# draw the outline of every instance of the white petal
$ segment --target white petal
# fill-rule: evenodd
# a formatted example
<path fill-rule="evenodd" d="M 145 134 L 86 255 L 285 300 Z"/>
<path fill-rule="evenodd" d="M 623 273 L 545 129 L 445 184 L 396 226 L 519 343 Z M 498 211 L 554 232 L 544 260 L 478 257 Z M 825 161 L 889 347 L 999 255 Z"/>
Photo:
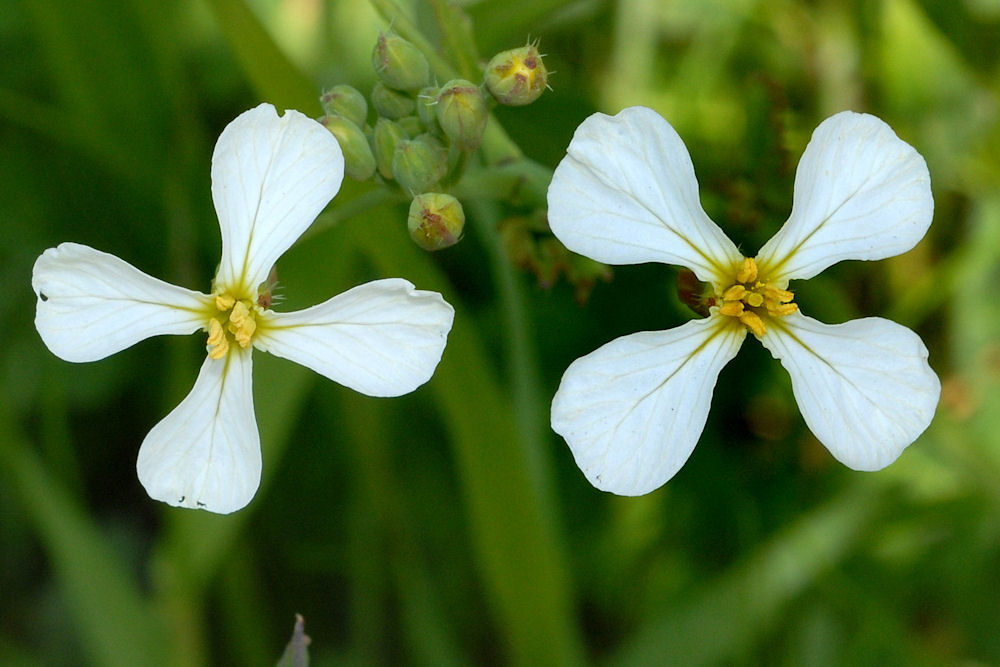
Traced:
<path fill-rule="evenodd" d="M 255 347 L 299 363 L 341 384 L 370 396 L 398 396 L 412 391 L 430 379 L 441 358 L 455 311 L 437 292 L 415 290 L 407 280 L 387 279 L 363 284 L 311 308 L 289 313 L 267 312 L 254 339 Z"/>
<path fill-rule="evenodd" d="M 933 204 L 929 174 L 925 161 L 910 145 L 899 139 L 888 125 L 874 116 L 846 111 L 830 117 L 817 127 L 803 155 L 796 173 L 793 209 L 787 222 L 757 255 L 758 266 L 769 281 L 778 282 L 812 277 L 830 265 L 845 259 L 876 260 L 900 254 L 914 247 L 924 235 L 932 220 Z"/>
<path fill-rule="evenodd" d="M 556 169 L 548 191 L 549 223 L 553 232 L 566 247 L 598 261 L 614 264 L 633 264 L 654 261 L 689 267 L 702 281 L 725 282 L 733 266 L 742 260 L 742 255 L 722 231 L 705 213 L 700 204 L 697 181 L 688 151 L 672 126 L 656 112 L 644 107 L 631 107 L 612 117 L 598 113 L 591 116 L 578 127 L 563 159 Z"/>
<path fill-rule="evenodd" d="M 116 256 L 74 243 L 65 243 L 47 250 L 36 260 L 32 275 L 32 286 L 37 298 L 35 325 L 45 344 L 55 354 L 66 361 L 81 362 L 98 360 L 127 348 L 148 337 L 165 334 L 189 334 L 204 326 L 209 297 L 200 293 L 173 285 L 147 275 Z"/>
<path fill-rule="evenodd" d="M 229 288 L 255 290 L 266 278 L 272 265 L 308 227 L 338 191 L 343 177 L 344 163 L 341 150 L 335 137 L 320 124 L 291 109 L 279 118 L 273 106 L 263 104 L 240 115 L 225 128 L 216 145 L 212 163 L 212 191 L 222 233 L 222 258 L 216 282 Z"/>
<path fill-rule="evenodd" d="M 661 332 L 643 332 L 618 338 L 568 366 L 552 404 L 551 423 L 554 430 L 565 438 L 581 471 L 595 487 L 621 495 L 640 495 L 653 491 L 669 480 L 688 459 L 705 425 L 719 371 L 736 355 L 747 331 L 741 326 L 733 326 L 734 319 L 716 315 Z"/>
<path fill-rule="evenodd" d="M 252 352 L 234 346 L 228 355 L 218 360 L 207 358 L 191 391 L 178 406 L 153 428 L 141 445 L 136 466 L 139 478 L 150 497 L 175 506 L 203 509 L 224 514 L 241 509 L 249 503 L 259 486 L 261 471 L 260 441 L 255 420 L 252 390 Z"/>
<path fill-rule="evenodd" d="M 940 394 L 940 382 L 927 362 L 928 352 L 919 337 L 907 328 L 882 318 L 864 318 L 837 325 L 827 325 L 796 312 L 769 326 L 761 341 L 789 372 L 796 401 L 809 428 L 840 462 L 855 470 L 878 470 L 892 463 L 928 426 L 933 418 Z"/>

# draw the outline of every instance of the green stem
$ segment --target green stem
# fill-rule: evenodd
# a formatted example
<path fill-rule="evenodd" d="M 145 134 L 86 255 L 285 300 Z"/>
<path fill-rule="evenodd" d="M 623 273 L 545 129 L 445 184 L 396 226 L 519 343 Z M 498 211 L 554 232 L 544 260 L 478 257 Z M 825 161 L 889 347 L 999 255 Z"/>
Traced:
<path fill-rule="evenodd" d="M 401 203 L 408 200 L 408 195 L 395 188 L 377 186 L 347 201 L 336 200 L 335 204 L 322 213 L 299 239 L 297 245 L 333 228 L 341 222 L 363 214 L 371 210 L 384 205 L 394 203 Z"/>
<path fill-rule="evenodd" d="M 470 219 L 488 252 L 491 273 L 500 303 L 502 337 L 504 346 L 504 367 L 508 370 L 514 414 L 521 434 L 530 469 L 540 489 L 539 500 L 546 512 L 555 516 L 551 489 L 548 482 L 552 477 L 551 467 L 545 453 L 548 430 L 547 408 L 550 398 L 543 395 L 536 356 L 530 333 L 534 327 L 527 309 L 523 285 L 506 252 L 497 229 L 500 217 L 500 207 L 495 203 L 477 199 L 469 201 Z"/>
<path fill-rule="evenodd" d="M 462 77 L 470 81 L 475 82 L 482 78 L 482 73 L 477 64 L 479 60 L 474 37 L 462 9 L 444 0 L 429 0 L 439 26 L 449 54 L 458 65 L 458 69 Z"/>
<path fill-rule="evenodd" d="M 461 199 L 478 199 L 503 201 L 532 208 L 545 208 L 547 190 L 552 177 L 552 170 L 529 159 L 518 159 L 494 166 L 468 171 L 456 185 L 452 193 Z"/>
<path fill-rule="evenodd" d="M 443 358 L 428 386 L 447 428 L 464 497 L 474 551 L 492 609 L 504 637 L 503 643 L 513 664 L 573 665 L 583 663 L 583 650 L 576 624 L 568 567 L 553 513 L 549 509 L 544 486 L 539 484 L 538 471 L 527 450 L 507 388 L 498 381 L 486 343 L 469 318 L 458 314 Z M 374 216 L 368 225 L 346 225 L 378 270 L 406 276 L 423 289 L 439 290 L 453 305 L 458 302 L 452 286 L 429 258 L 392 227 L 391 216 Z"/>

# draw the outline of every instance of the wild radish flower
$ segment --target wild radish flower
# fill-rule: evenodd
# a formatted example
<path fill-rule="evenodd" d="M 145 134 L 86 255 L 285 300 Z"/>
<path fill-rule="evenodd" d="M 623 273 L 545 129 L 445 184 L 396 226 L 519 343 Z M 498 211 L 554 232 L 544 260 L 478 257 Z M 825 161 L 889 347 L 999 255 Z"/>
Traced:
<path fill-rule="evenodd" d="M 570 249 L 603 263 L 632 264 L 653 261 L 684 266 L 713 288 L 708 316 L 666 331 L 637 333 L 616 339 L 570 365 L 552 402 L 551 427 L 566 439 L 581 470 L 595 487 L 623 495 L 646 494 L 668 481 L 689 457 L 704 427 L 717 377 L 750 331 L 790 373 L 793 392 L 808 427 L 839 461 L 856 470 L 878 470 L 893 462 L 930 424 L 939 398 L 940 382 L 927 362 L 928 351 L 914 331 L 882 318 L 864 318 L 837 325 L 826 325 L 799 312 L 788 281 L 809 278 L 842 259 L 876 260 L 906 252 L 923 237 L 932 219 L 933 205 L 928 171 L 922 157 L 877 117 L 849 112 L 838 113 L 817 127 L 797 169 L 791 217 L 754 258 L 745 257 L 701 208 L 693 165 L 681 138 L 664 119 L 651 110 L 635 106 L 612 117 L 597 113 L 580 124 L 548 191 L 549 220 L 553 233 Z"/>
<path fill-rule="evenodd" d="M 318 305 L 296 312 L 281 313 L 270 310 L 270 268 L 306 229 L 337 192 L 343 179 L 344 161 L 336 139 L 322 125 L 293 110 L 280 117 L 271 105 L 263 104 L 236 117 L 219 136 L 212 162 L 212 193 L 222 232 L 222 258 L 209 295 L 180 287 L 150 277 L 119 258 L 80 244 L 65 243 L 45 251 L 35 263 L 31 284 L 37 296 L 36 328 L 51 352 L 70 362 L 99 360 L 153 335 L 207 332 L 207 355 L 191 393 L 146 436 L 138 454 L 137 475 L 151 497 L 174 505 L 227 514 L 246 506 L 258 488 L 261 470 L 260 442 L 254 414 L 251 376 L 253 347 L 297 362 L 343 385 L 372 396 L 405 395 L 429 379 L 441 357 L 454 312 L 438 293 L 415 290 L 406 280 L 390 279 L 365 283 Z"/>

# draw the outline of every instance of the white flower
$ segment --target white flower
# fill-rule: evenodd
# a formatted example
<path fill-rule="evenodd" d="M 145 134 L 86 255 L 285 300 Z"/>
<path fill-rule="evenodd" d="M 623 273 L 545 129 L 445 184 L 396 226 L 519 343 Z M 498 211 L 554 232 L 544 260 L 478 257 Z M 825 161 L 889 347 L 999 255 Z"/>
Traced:
<path fill-rule="evenodd" d="M 581 470 L 595 487 L 623 495 L 646 494 L 667 482 L 689 457 L 705 424 L 714 387 L 722 367 L 735 356 L 749 329 L 789 372 L 796 399 L 808 427 L 839 461 L 856 470 L 879 470 L 894 461 L 930 424 L 940 395 L 940 382 L 926 361 L 929 353 L 918 336 L 907 328 L 882 318 L 864 318 L 837 325 L 823 324 L 798 312 L 788 280 L 808 278 L 845 259 L 876 260 L 908 251 L 924 236 L 933 216 L 929 173 L 922 157 L 877 117 L 843 111 L 817 127 L 797 169 L 790 219 L 754 258 L 746 258 L 702 209 L 692 163 L 681 138 L 664 119 L 651 110 L 635 106 L 612 117 L 597 113 L 580 124 L 548 191 L 549 220 L 553 233 L 570 249 L 604 263 L 631 264 L 653 261 L 685 266 L 713 288 L 709 316 L 666 331 L 638 333 L 618 338 L 570 365 L 552 402 L 552 428 L 566 439 Z"/>
<path fill-rule="evenodd" d="M 148 276 L 119 258 L 83 245 L 65 243 L 45 251 L 34 264 L 32 284 L 37 297 L 36 327 L 51 352 L 70 362 L 99 360 L 154 335 L 208 332 L 208 353 L 192 390 L 145 438 L 138 453 L 137 474 L 150 496 L 173 505 L 229 513 L 246 506 L 259 486 L 261 468 L 260 442 L 253 409 L 251 351 L 254 347 L 297 362 L 343 385 L 372 396 L 396 396 L 412 391 L 430 378 L 442 354 L 453 319 L 453 309 L 435 292 L 420 291 L 404 279 L 386 279 L 360 285 L 321 304 L 297 312 L 281 313 L 269 310 L 271 284 L 266 282 L 273 263 L 295 242 L 339 190 L 345 165 L 337 140 L 318 123 L 293 110 L 279 118 L 272 105 L 263 104 L 236 117 L 219 136 L 212 162 L 212 193 L 222 233 L 222 258 L 210 295 L 178 287 Z"/>

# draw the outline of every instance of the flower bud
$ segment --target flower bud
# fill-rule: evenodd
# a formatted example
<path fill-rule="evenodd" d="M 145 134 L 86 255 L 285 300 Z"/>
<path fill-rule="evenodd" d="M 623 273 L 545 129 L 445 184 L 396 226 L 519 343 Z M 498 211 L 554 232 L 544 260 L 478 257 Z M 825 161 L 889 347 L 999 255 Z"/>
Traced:
<path fill-rule="evenodd" d="M 415 137 L 425 132 L 427 130 L 416 115 L 410 115 L 399 119 L 396 121 L 407 133 L 409 137 Z"/>
<path fill-rule="evenodd" d="M 465 216 L 460 202 L 454 197 L 448 194 L 434 193 L 425 193 L 416 196 L 411 203 L 408 218 L 408 230 L 413 241 L 422 248 L 429 251 L 435 251 L 454 245 L 461 237 L 465 222 Z"/>
<path fill-rule="evenodd" d="M 488 116 L 488 111 L 485 99 L 477 86 L 466 80 L 454 79 L 445 84 L 440 91 L 435 109 L 438 121 L 445 135 L 458 147 L 464 150 L 475 150 L 480 144 Z"/>
<path fill-rule="evenodd" d="M 394 120 L 414 113 L 415 102 L 407 95 L 391 89 L 381 82 L 376 82 L 373 88 L 371 96 L 372 105 L 378 115 Z"/>
<path fill-rule="evenodd" d="M 378 77 L 390 88 L 405 91 L 416 90 L 426 85 L 430 77 L 429 63 L 421 51 L 410 42 L 393 33 L 380 33 L 372 55 L 372 63 Z"/>
<path fill-rule="evenodd" d="M 367 139 L 361 129 L 347 118 L 337 115 L 326 115 L 320 121 L 336 138 L 344 154 L 345 172 L 353 179 L 361 181 L 366 180 L 374 174 L 375 168 L 375 159 Z"/>
<path fill-rule="evenodd" d="M 535 45 L 529 44 L 523 47 L 502 52 L 494 56 L 488 63 L 485 76 L 485 84 L 488 90 L 499 103 L 509 106 L 519 106 L 528 104 L 536 100 L 546 88 L 548 74 Z"/>
<path fill-rule="evenodd" d="M 419 119 L 427 129 L 427 131 L 437 135 L 443 135 L 442 131 L 437 119 L 436 112 L 437 100 L 439 92 L 438 88 L 431 86 L 420 90 L 417 96 L 416 103 L 416 108 Z"/>
<path fill-rule="evenodd" d="M 364 127 L 367 117 L 368 106 L 364 96 L 356 89 L 348 85 L 341 84 L 335 86 L 321 96 L 320 100 L 325 113 L 329 115 L 337 114 L 349 120 L 359 127 Z"/>
<path fill-rule="evenodd" d="M 374 152 L 377 168 L 381 176 L 390 181 L 393 177 L 393 159 L 397 146 L 401 141 L 408 140 L 409 136 L 403 127 L 394 121 L 384 118 L 379 118 L 375 125 L 373 137 Z"/>
<path fill-rule="evenodd" d="M 440 142 L 427 134 L 423 134 L 412 140 L 405 140 L 398 142 L 392 163 L 393 175 L 402 188 L 412 193 L 427 191 L 437 184 L 445 174 L 447 169 L 447 154 Z"/>

